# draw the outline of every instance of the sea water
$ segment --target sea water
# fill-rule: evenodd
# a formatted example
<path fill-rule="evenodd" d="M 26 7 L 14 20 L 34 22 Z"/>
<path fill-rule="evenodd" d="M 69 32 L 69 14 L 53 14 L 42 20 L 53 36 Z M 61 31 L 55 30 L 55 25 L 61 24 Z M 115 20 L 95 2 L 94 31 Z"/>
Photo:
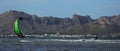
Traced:
<path fill-rule="evenodd" d="M 23 39 L 19 38 L 0 38 L 0 51 L 120 51 L 120 40 L 98 40 L 84 39 L 75 39 L 77 40 L 73 39 L 75 40 L 67 39 L 29 39 L 21 38 Z"/>

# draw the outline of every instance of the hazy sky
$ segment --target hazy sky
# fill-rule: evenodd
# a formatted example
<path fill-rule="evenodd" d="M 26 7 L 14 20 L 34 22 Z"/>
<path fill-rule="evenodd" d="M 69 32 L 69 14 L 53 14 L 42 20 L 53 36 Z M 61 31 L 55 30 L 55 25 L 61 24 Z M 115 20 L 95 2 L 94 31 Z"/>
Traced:
<path fill-rule="evenodd" d="M 89 15 L 93 18 L 97 18 L 101 16 L 105 16 L 105 15 L 107 16 L 116 15 L 120 14 L 120 0 L 0 0 L 0 13 L 5 12 L 3 11 L 14 10 L 23 11 L 27 13 L 31 14 L 35 15 L 33 14 L 40 16 L 50 16 L 65 17 L 72 17 L 73 14 L 77 14 L 85 16 L 83 15 Z"/>

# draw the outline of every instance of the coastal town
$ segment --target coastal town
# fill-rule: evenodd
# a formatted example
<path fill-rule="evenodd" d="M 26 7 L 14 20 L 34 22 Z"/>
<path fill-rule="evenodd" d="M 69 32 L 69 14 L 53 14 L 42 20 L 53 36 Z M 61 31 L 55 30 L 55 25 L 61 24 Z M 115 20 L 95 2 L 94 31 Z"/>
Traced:
<path fill-rule="evenodd" d="M 114 38 L 118 38 L 119 40 L 120 34 L 96 34 L 98 35 L 94 34 L 62 34 L 58 33 L 54 34 L 50 34 L 44 33 L 46 34 L 31 34 L 23 35 L 27 38 L 52 38 L 53 39 L 58 38 L 62 39 L 67 38 L 75 39 L 73 38 L 81 39 L 79 38 L 85 39 L 94 38 L 98 38 L 103 39 L 101 38 L 105 39 L 103 38 L 109 38 L 113 39 Z M 12 38 L 19 37 L 15 34 L 11 34 L 7 35 L 0 35 L 0 38 Z"/>

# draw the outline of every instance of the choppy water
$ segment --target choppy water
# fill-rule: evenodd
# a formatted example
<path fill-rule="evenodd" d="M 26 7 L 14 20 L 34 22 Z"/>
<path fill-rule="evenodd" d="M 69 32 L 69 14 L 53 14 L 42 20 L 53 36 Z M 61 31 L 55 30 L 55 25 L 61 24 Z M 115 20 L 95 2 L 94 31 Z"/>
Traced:
<path fill-rule="evenodd" d="M 0 42 L 0 51 L 120 51 L 120 40 L 83 40 L 85 41 L 81 40 L 65 40 L 61 39 L 63 40 L 53 39 L 7 39 L 9 38 L 2 39 L 1 37 Z"/>

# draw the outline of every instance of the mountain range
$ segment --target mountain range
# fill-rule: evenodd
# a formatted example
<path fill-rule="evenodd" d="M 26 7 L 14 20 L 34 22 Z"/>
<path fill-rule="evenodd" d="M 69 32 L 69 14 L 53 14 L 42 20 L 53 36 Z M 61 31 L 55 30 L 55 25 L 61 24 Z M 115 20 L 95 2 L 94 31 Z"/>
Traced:
<path fill-rule="evenodd" d="M 64 18 L 49 16 L 43 16 L 31 15 L 21 11 L 10 10 L 0 14 L 0 34 L 15 34 L 13 28 L 14 23 L 16 19 L 17 18 L 22 17 L 23 19 L 19 21 L 19 25 L 21 30 L 24 34 L 37 34 L 50 33 L 54 33 L 69 34 L 107 34 L 120 33 L 120 15 L 106 16 L 102 16 L 97 19 L 93 19 L 88 15 L 84 16 L 76 14 L 72 14 L 74 15 L 71 17 Z"/>

